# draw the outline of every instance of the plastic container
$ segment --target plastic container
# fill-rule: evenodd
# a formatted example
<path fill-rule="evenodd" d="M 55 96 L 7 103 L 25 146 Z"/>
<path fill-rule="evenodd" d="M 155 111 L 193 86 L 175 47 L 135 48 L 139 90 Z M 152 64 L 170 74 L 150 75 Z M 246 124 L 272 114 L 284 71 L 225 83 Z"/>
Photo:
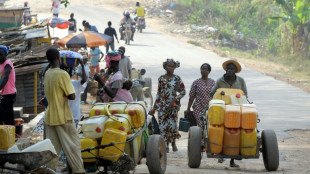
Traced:
<path fill-rule="evenodd" d="M 7 125 L 0 125 L 0 149 L 3 150 L 7 150 L 15 144 L 15 126 Z"/>
<path fill-rule="evenodd" d="M 87 148 L 94 147 L 98 146 L 98 143 L 96 139 L 82 138 L 81 140 L 80 138 L 81 144 L 81 149 L 85 149 Z M 94 157 L 98 156 L 99 152 L 99 150 L 98 149 L 94 149 L 89 152 L 82 152 L 82 158 L 93 157 Z M 94 162 L 97 160 L 95 159 L 83 159 L 83 162 Z"/>
<path fill-rule="evenodd" d="M 115 129 L 106 129 L 103 134 L 103 135 L 101 143 L 103 145 L 108 144 L 112 142 L 116 143 L 120 143 L 121 144 L 116 144 L 113 146 L 108 147 L 103 149 L 99 149 L 99 156 L 103 157 L 104 159 L 109 160 L 113 162 L 117 161 L 122 154 L 124 150 L 125 146 L 125 142 L 127 137 L 127 133 L 126 132 Z"/>
<path fill-rule="evenodd" d="M 125 112 L 126 106 L 127 108 L 127 103 L 123 102 L 113 102 L 111 103 L 110 103 L 108 111 L 109 109 L 109 111 L 112 115 L 117 114 L 124 114 Z"/>
<path fill-rule="evenodd" d="M 224 127 L 223 125 L 212 125 L 208 124 L 208 137 L 210 145 L 211 153 L 216 154 L 218 154 L 222 152 L 223 147 L 223 143 Z"/>
<path fill-rule="evenodd" d="M 216 90 L 216 93 L 220 93 L 223 92 L 227 95 L 235 95 L 239 93 L 240 95 L 244 95 L 244 92 L 240 89 L 226 88 L 220 88 Z"/>
<path fill-rule="evenodd" d="M 221 100 L 216 100 L 219 101 L 218 103 L 210 102 L 208 112 L 208 120 L 211 125 L 220 125 L 224 124 L 225 110 L 225 106 L 224 101 Z M 219 102 L 221 101 L 221 103 Z"/>
<path fill-rule="evenodd" d="M 190 127 L 191 122 L 186 118 L 180 118 L 179 123 L 179 131 L 188 132 Z"/>
<path fill-rule="evenodd" d="M 231 104 L 231 99 L 230 95 L 225 95 L 227 94 L 223 93 L 216 92 L 213 97 L 213 100 L 220 100 L 224 101 L 226 105 Z"/>
<path fill-rule="evenodd" d="M 223 154 L 226 155 L 239 155 L 240 149 L 240 129 L 230 128 L 225 128 L 224 135 L 223 150 Z"/>
<path fill-rule="evenodd" d="M 145 122 L 146 118 L 146 112 L 144 107 L 139 104 L 137 104 L 131 103 L 133 104 L 128 104 L 125 110 L 125 114 L 127 114 L 131 116 L 131 120 L 133 128 L 138 128 L 143 126 Z"/>
<path fill-rule="evenodd" d="M 236 105 L 226 105 L 225 112 L 225 119 L 224 124 L 226 128 L 240 128 L 240 118 L 241 120 L 240 106 Z"/>
<path fill-rule="evenodd" d="M 240 144 L 241 148 L 240 149 L 241 155 L 252 156 L 256 155 L 257 141 L 257 133 L 256 129 L 241 129 L 241 139 Z"/>
<path fill-rule="evenodd" d="M 131 131 L 132 127 L 131 121 L 131 117 L 129 115 L 125 114 L 118 114 L 115 116 L 110 116 L 108 120 L 105 123 L 104 129 L 112 128 L 120 130 L 126 132 L 126 133 Z"/>
<path fill-rule="evenodd" d="M 101 115 L 108 115 L 107 113 L 108 107 L 107 109 L 108 104 L 106 103 L 97 103 L 91 110 L 89 114 L 89 118 L 90 117 Z"/>
<path fill-rule="evenodd" d="M 239 93 L 235 95 L 231 95 L 231 104 L 233 105 L 237 105 L 248 104 L 248 102 L 246 98 L 246 96 L 242 95 L 240 95 Z"/>
<path fill-rule="evenodd" d="M 46 139 L 44 140 L 39 142 L 21 151 L 24 152 L 40 152 L 49 150 L 50 151 L 56 155 L 57 155 L 56 151 L 50 139 Z"/>
<path fill-rule="evenodd" d="M 14 120 L 14 125 L 20 125 L 24 123 L 24 120 L 21 118 L 17 118 L 15 119 Z"/>
<path fill-rule="evenodd" d="M 129 156 L 136 160 L 139 158 L 140 149 L 141 144 L 141 140 L 142 134 L 140 134 L 140 135 L 136 137 L 136 138 L 131 141 L 126 143 L 125 146 L 124 152 L 125 151 L 128 155 L 129 153 Z M 128 135 L 127 134 L 127 139 L 129 139 L 136 134 L 133 133 Z M 137 132 L 140 130 L 136 129 L 134 130 Z"/>
<path fill-rule="evenodd" d="M 81 128 L 83 135 L 85 138 L 89 138 L 93 139 L 94 138 L 98 138 L 102 137 L 104 129 L 105 123 L 108 119 L 110 117 L 104 116 L 94 116 L 96 117 L 92 117 L 85 121 L 85 122 Z"/>
<path fill-rule="evenodd" d="M 241 127 L 244 129 L 255 129 L 257 126 L 257 110 L 255 105 L 242 105 L 241 108 Z"/>

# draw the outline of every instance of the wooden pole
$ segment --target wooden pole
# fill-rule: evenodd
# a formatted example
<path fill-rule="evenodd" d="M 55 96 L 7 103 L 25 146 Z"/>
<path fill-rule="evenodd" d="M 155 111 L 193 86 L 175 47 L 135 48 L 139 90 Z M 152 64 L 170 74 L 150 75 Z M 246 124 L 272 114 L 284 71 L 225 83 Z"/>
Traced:
<path fill-rule="evenodd" d="M 37 72 L 35 72 L 34 75 L 34 114 L 37 114 Z"/>

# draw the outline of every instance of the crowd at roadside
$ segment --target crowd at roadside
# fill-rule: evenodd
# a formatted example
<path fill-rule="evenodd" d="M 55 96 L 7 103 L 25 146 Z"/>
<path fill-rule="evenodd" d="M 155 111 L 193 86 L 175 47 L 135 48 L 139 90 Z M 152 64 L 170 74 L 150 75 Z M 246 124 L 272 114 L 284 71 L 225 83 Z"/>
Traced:
<path fill-rule="evenodd" d="M 99 99 L 103 102 L 121 101 L 130 102 L 134 101 L 129 90 L 132 85 L 130 81 L 131 77 L 131 62 L 125 54 L 125 47 L 121 47 L 115 52 L 113 43 L 106 46 L 106 57 L 98 47 L 92 47 L 90 51 L 90 67 L 87 66 L 88 58 L 79 61 L 80 65 L 77 69 L 77 73 L 81 80 L 73 80 L 72 77 L 74 71 L 74 67 L 66 67 L 61 62 L 59 50 L 55 49 L 51 49 L 47 50 L 46 55 L 49 64 L 45 70 L 44 75 L 44 90 L 48 103 L 45 118 L 45 126 L 46 138 L 50 138 L 58 154 L 63 150 L 67 160 L 74 173 L 85 173 L 81 156 L 80 149 L 81 145 L 78 136 L 76 128 L 80 119 L 80 101 L 87 102 L 87 87 L 90 78 L 98 81 L 100 88 L 98 92 Z M 158 86 L 155 103 L 149 114 L 154 115 L 157 110 L 160 132 L 166 143 L 168 152 L 170 142 L 173 151 L 177 151 L 176 141 L 181 136 L 178 131 L 178 112 L 180 108 L 180 100 L 186 95 L 184 83 L 179 75 L 174 74 L 174 70 L 180 67 L 180 63 L 169 57 L 163 64 L 166 73 L 158 78 Z M 199 126 L 203 127 L 202 114 L 217 88 L 231 88 L 242 89 L 247 97 L 247 91 L 245 81 L 235 74 L 241 71 L 241 67 L 237 60 L 231 59 L 223 63 L 223 69 L 227 72 L 216 81 L 208 77 L 211 70 L 211 64 L 205 63 L 200 67 L 201 77 L 194 81 L 189 94 L 190 98 L 188 104 L 187 112 L 189 113 L 192 106 L 194 116 Z M 0 124 L 14 125 L 14 120 L 13 105 L 18 94 L 15 85 L 15 76 L 14 67 L 11 61 L 6 58 L 10 47 L 0 46 L 0 88 L 1 92 L 0 111 L 1 115 L 0 120 Z M 72 12 L 69 21 L 72 22 L 68 30 L 68 35 L 77 32 L 76 25 L 76 21 Z M 88 21 L 83 21 L 84 31 L 89 31 L 98 32 L 96 26 L 90 25 Z M 104 33 L 118 39 L 114 28 L 111 28 L 112 24 L 109 20 L 108 27 Z M 100 70 L 99 63 L 104 56 L 106 64 L 106 70 Z M 55 161 L 48 164 L 51 169 L 56 169 Z M 231 167 L 238 167 L 232 158 L 231 163 Z M 202 141 L 200 150 L 205 151 L 205 146 Z M 54 16 L 58 16 L 55 10 Z M 108 50 L 110 46 L 112 51 Z"/>

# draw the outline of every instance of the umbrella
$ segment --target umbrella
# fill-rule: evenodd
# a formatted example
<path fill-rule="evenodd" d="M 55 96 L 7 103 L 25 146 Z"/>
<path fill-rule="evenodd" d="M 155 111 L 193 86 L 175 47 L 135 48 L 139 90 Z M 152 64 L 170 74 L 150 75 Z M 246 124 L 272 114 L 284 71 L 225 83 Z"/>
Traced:
<path fill-rule="evenodd" d="M 111 42 L 112 38 L 113 37 L 104 34 L 92 31 L 85 31 L 87 32 L 74 33 L 67 36 L 61 39 L 54 42 L 62 47 L 72 48 L 91 47 L 95 47 L 103 45 L 107 45 L 106 44 Z"/>
<path fill-rule="evenodd" d="M 79 62 L 79 60 L 83 58 L 84 57 L 80 54 L 76 52 L 70 51 L 60 51 L 61 62 L 64 66 L 69 67 L 74 67 L 78 66 Z"/>
<path fill-rule="evenodd" d="M 56 28 L 62 29 L 66 29 L 70 26 L 68 25 L 73 23 L 71 22 L 70 22 L 64 19 L 59 18 L 54 16 L 54 17 L 51 18 L 49 22 L 49 26 L 51 26 L 53 28 L 58 27 Z"/>

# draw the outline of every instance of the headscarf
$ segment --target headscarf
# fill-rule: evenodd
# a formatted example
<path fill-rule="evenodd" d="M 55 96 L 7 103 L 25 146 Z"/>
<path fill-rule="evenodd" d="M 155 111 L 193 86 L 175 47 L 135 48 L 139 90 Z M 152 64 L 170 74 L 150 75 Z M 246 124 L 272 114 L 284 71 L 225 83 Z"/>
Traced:
<path fill-rule="evenodd" d="M 166 58 L 168 59 L 164 62 L 163 63 L 163 69 L 164 67 L 164 70 L 168 63 L 174 62 L 172 63 L 174 63 L 176 68 L 180 67 L 180 62 L 179 61 L 175 61 L 175 60 L 171 58 Z"/>
<path fill-rule="evenodd" d="M 107 68 L 110 68 L 110 61 L 119 61 L 121 60 L 121 56 L 119 52 L 117 51 L 109 51 L 105 57 L 106 64 Z"/>
<path fill-rule="evenodd" d="M 4 50 L 7 55 L 10 48 L 9 46 L 0 45 L 0 49 Z"/>

